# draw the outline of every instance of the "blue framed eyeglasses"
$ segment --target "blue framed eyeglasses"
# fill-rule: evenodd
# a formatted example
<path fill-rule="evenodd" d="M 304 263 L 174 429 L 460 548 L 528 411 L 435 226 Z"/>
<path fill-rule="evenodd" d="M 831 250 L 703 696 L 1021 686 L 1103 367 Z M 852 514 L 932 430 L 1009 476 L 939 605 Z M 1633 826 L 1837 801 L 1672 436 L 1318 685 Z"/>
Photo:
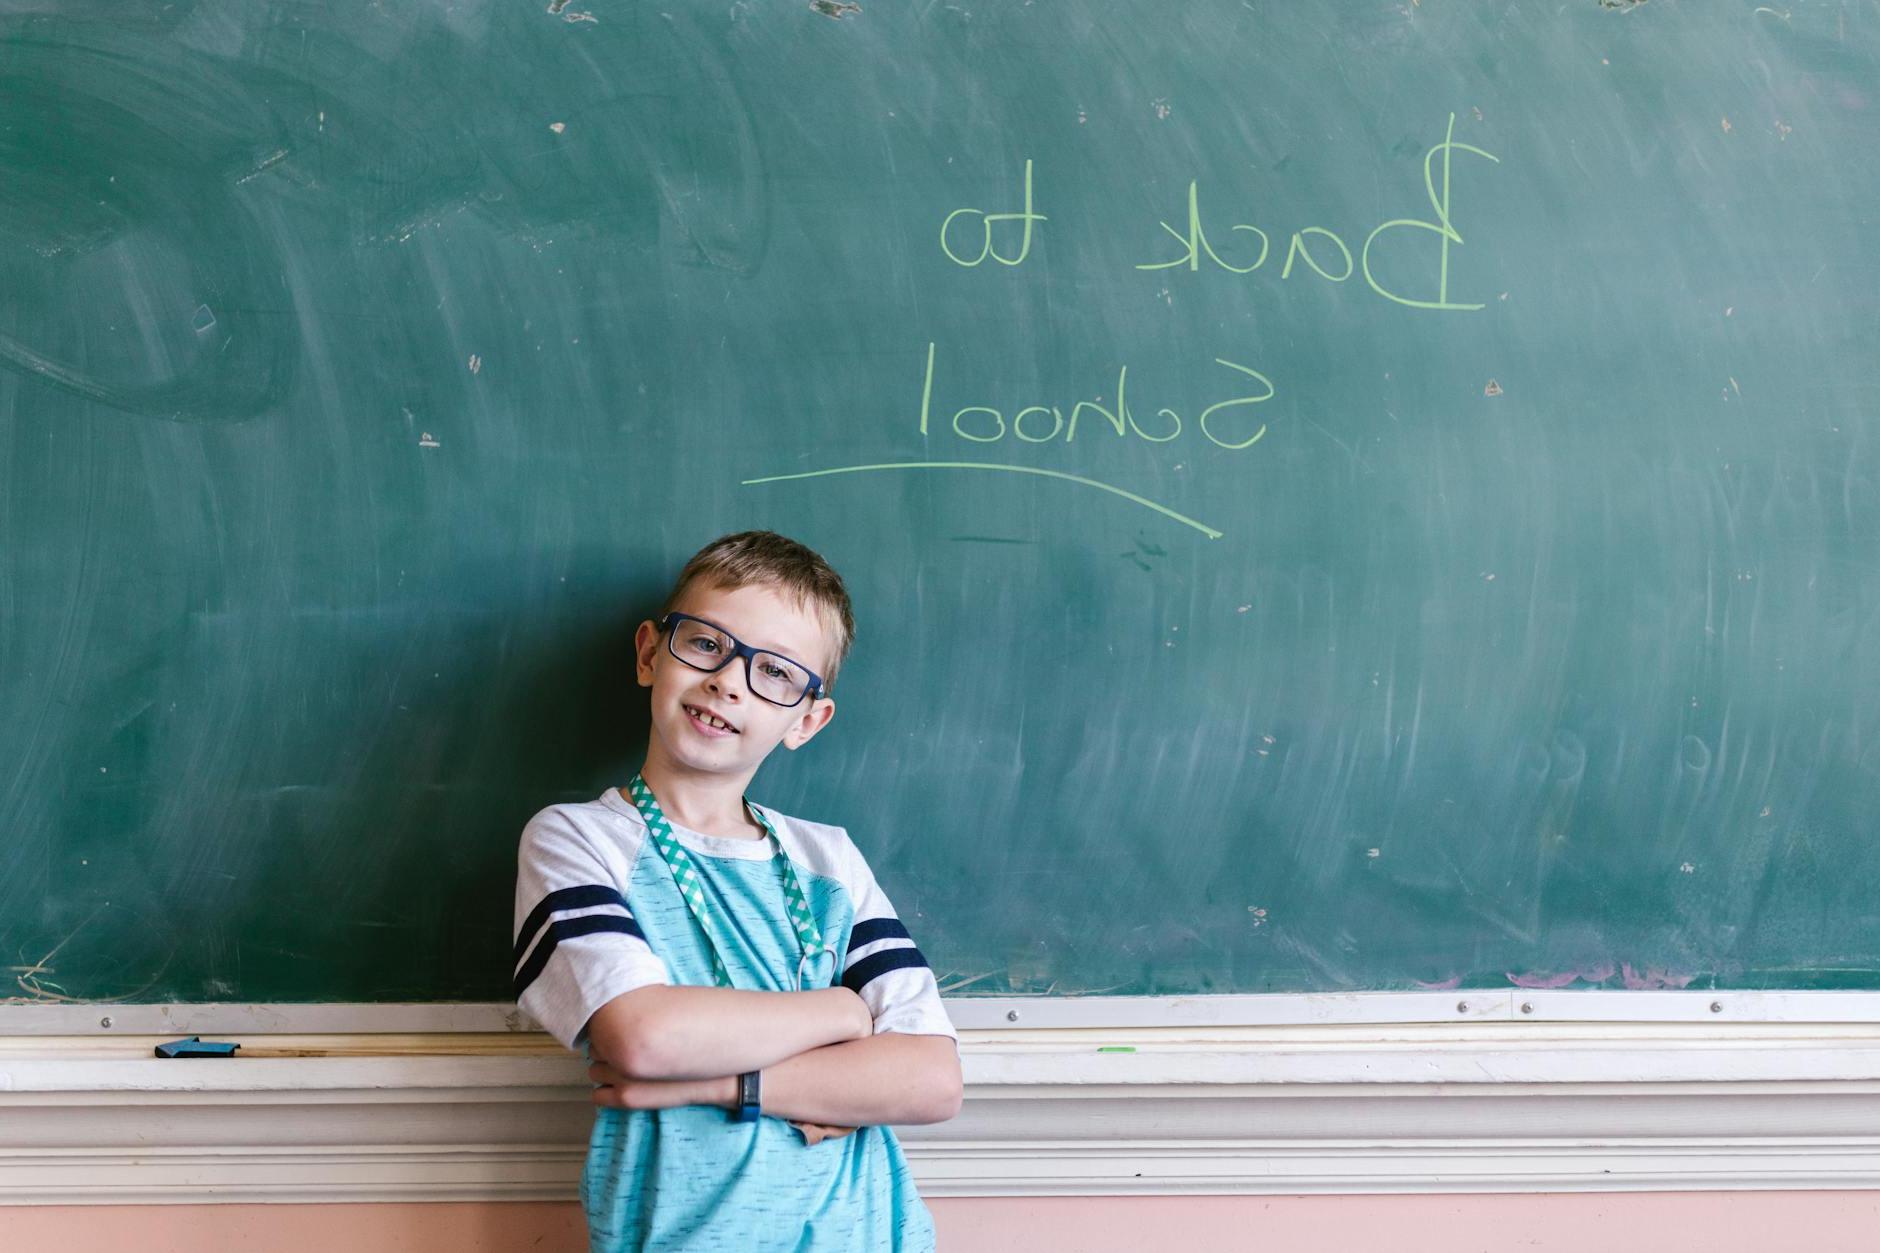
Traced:
<path fill-rule="evenodd" d="M 796 661 L 773 652 L 752 648 L 714 623 L 677 611 L 668 613 L 655 625 L 666 635 L 667 651 L 677 660 L 691 668 L 712 674 L 740 656 L 745 662 L 747 687 L 751 692 L 767 702 L 786 708 L 800 704 L 806 694 L 813 699 L 825 698 L 826 690 L 823 678 Z"/>

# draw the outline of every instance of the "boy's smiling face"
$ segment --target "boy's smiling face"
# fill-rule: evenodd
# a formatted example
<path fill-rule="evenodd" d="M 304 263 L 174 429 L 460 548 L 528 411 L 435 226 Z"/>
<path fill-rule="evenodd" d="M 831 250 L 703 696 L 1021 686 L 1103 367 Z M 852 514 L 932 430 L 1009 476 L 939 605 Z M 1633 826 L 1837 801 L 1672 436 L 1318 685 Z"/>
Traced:
<path fill-rule="evenodd" d="M 811 738 L 834 716 L 834 700 L 805 698 L 789 709 L 760 698 L 749 689 L 745 659 L 737 658 L 710 674 L 683 664 L 668 651 L 666 636 L 651 621 L 642 623 L 636 634 L 637 675 L 640 686 L 651 688 L 652 731 L 647 754 L 680 773 L 737 779 L 740 789 L 778 743 L 795 750 Z M 801 603 L 775 585 L 758 583 L 732 589 L 696 582 L 685 588 L 670 608 L 707 621 L 752 647 L 774 652 L 826 676 L 831 653 L 831 633 L 814 606 Z"/>

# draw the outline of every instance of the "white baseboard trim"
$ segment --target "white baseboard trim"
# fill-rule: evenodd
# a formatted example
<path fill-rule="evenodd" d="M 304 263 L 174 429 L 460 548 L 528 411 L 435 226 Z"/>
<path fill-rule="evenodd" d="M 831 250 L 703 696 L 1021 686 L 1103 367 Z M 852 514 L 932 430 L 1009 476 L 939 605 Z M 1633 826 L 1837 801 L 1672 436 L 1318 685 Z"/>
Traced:
<path fill-rule="evenodd" d="M 900 1132 L 923 1192 L 930 1197 L 1131 1194 L 1254 1194 L 1880 1188 L 1880 1029 L 1870 1025 L 1509 1023 L 967 1032 L 962 1039 L 968 1098 L 958 1120 Z M 544 1040 L 521 1048 L 515 1037 L 463 1037 L 460 1055 L 157 1061 L 148 1054 L 157 1037 L 0 1039 L 0 1204 L 565 1200 L 574 1196 L 591 1114 L 581 1063 Z M 281 1037 L 267 1042 L 301 1047 L 322 1041 Z"/>

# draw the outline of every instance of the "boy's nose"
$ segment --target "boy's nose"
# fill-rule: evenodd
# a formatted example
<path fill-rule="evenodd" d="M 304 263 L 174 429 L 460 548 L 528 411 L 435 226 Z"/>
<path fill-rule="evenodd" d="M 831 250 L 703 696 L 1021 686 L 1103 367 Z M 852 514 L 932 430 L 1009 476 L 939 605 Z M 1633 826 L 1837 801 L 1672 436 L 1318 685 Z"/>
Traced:
<path fill-rule="evenodd" d="M 736 667 L 728 666 L 723 669 L 707 676 L 707 689 L 735 703 L 742 698 L 741 685 L 732 680 L 729 674 Z"/>

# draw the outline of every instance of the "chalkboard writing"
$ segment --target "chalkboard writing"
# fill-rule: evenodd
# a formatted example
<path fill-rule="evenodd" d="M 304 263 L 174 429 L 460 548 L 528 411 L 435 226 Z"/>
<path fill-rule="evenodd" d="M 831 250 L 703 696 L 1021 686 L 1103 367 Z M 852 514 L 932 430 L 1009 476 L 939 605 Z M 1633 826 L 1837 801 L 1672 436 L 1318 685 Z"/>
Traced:
<path fill-rule="evenodd" d="M 1452 220 L 1451 153 L 1461 151 L 1495 161 L 1500 159 L 1476 146 L 1455 142 L 1453 113 L 1444 139 L 1425 154 L 1423 178 L 1434 220 L 1396 218 L 1379 224 L 1365 238 L 1360 253 L 1365 281 L 1378 296 L 1411 309 L 1478 311 L 1486 306 L 1449 299 L 1449 248 L 1464 241 Z M 1161 444 L 1179 439 L 1185 426 L 1181 412 L 1165 406 L 1155 409 L 1152 430 L 1145 430 L 1127 403 L 1128 366 L 1118 367 L 1113 403 L 1079 399 L 1065 407 L 1033 403 L 1020 406 L 1009 416 L 999 407 L 972 403 L 953 410 L 951 433 L 971 443 L 1000 443 L 1009 435 L 1018 443 L 1073 442 L 1086 409 L 1121 435 Z M 942 253 L 957 265 L 972 269 L 990 258 L 1007 267 L 1021 266 L 1030 254 L 1034 230 L 1049 217 L 1034 210 L 1033 161 L 1024 161 L 1022 211 L 991 213 L 975 208 L 953 208 L 941 222 L 939 243 Z M 1385 233 L 1406 229 L 1427 231 L 1437 236 L 1438 266 L 1434 299 L 1412 298 L 1385 287 L 1373 273 L 1371 246 Z M 970 469 L 1038 474 L 1097 488 L 1153 510 L 1215 539 L 1223 533 L 1134 493 L 1064 472 L 1010 464 L 915 461 L 848 466 L 744 480 L 746 485 L 886 470 Z M 1200 214 L 1197 181 L 1188 184 L 1188 222 L 1185 234 L 1163 220 L 1159 227 L 1185 245 L 1183 254 L 1172 260 L 1136 265 L 1140 271 L 1182 267 L 1198 272 L 1204 254 L 1213 267 L 1235 274 L 1250 274 L 1264 266 L 1271 251 L 1268 232 L 1250 223 L 1233 223 L 1228 233 L 1245 232 L 1258 241 L 1258 251 L 1246 265 L 1224 260 L 1207 238 Z M 1191 418 L 1190 428 L 1218 447 L 1237 451 L 1256 444 L 1268 429 L 1263 423 L 1243 438 L 1216 432 L 1229 421 L 1217 413 L 1260 405 L 1278 394 L 1271 380 L 1258 370 L 1217 356 L 1215 364 L 1253 380 L 1253 393 L 1210 403 Z M 1278 279 L 1291 279 L 1295 261 L 1323 279 L 1341 284 L 1354 274 L 1353 254 L 1342 238 L 1327 227 L 1311 225 L 1292 233 Z M 936 343 L 929 342 L 920 402 L 919 434 L 928 435 L 933 402 Z M 958 218 L 979 229 L 977 252 L 956 253 L 949 240 Z M 1338 274 L 1326 269 L 1312 254 L 1313 240 L 1336 251 Z M 1009 257 L 995 245 L 995 225 L 1018 236 Z"/>

